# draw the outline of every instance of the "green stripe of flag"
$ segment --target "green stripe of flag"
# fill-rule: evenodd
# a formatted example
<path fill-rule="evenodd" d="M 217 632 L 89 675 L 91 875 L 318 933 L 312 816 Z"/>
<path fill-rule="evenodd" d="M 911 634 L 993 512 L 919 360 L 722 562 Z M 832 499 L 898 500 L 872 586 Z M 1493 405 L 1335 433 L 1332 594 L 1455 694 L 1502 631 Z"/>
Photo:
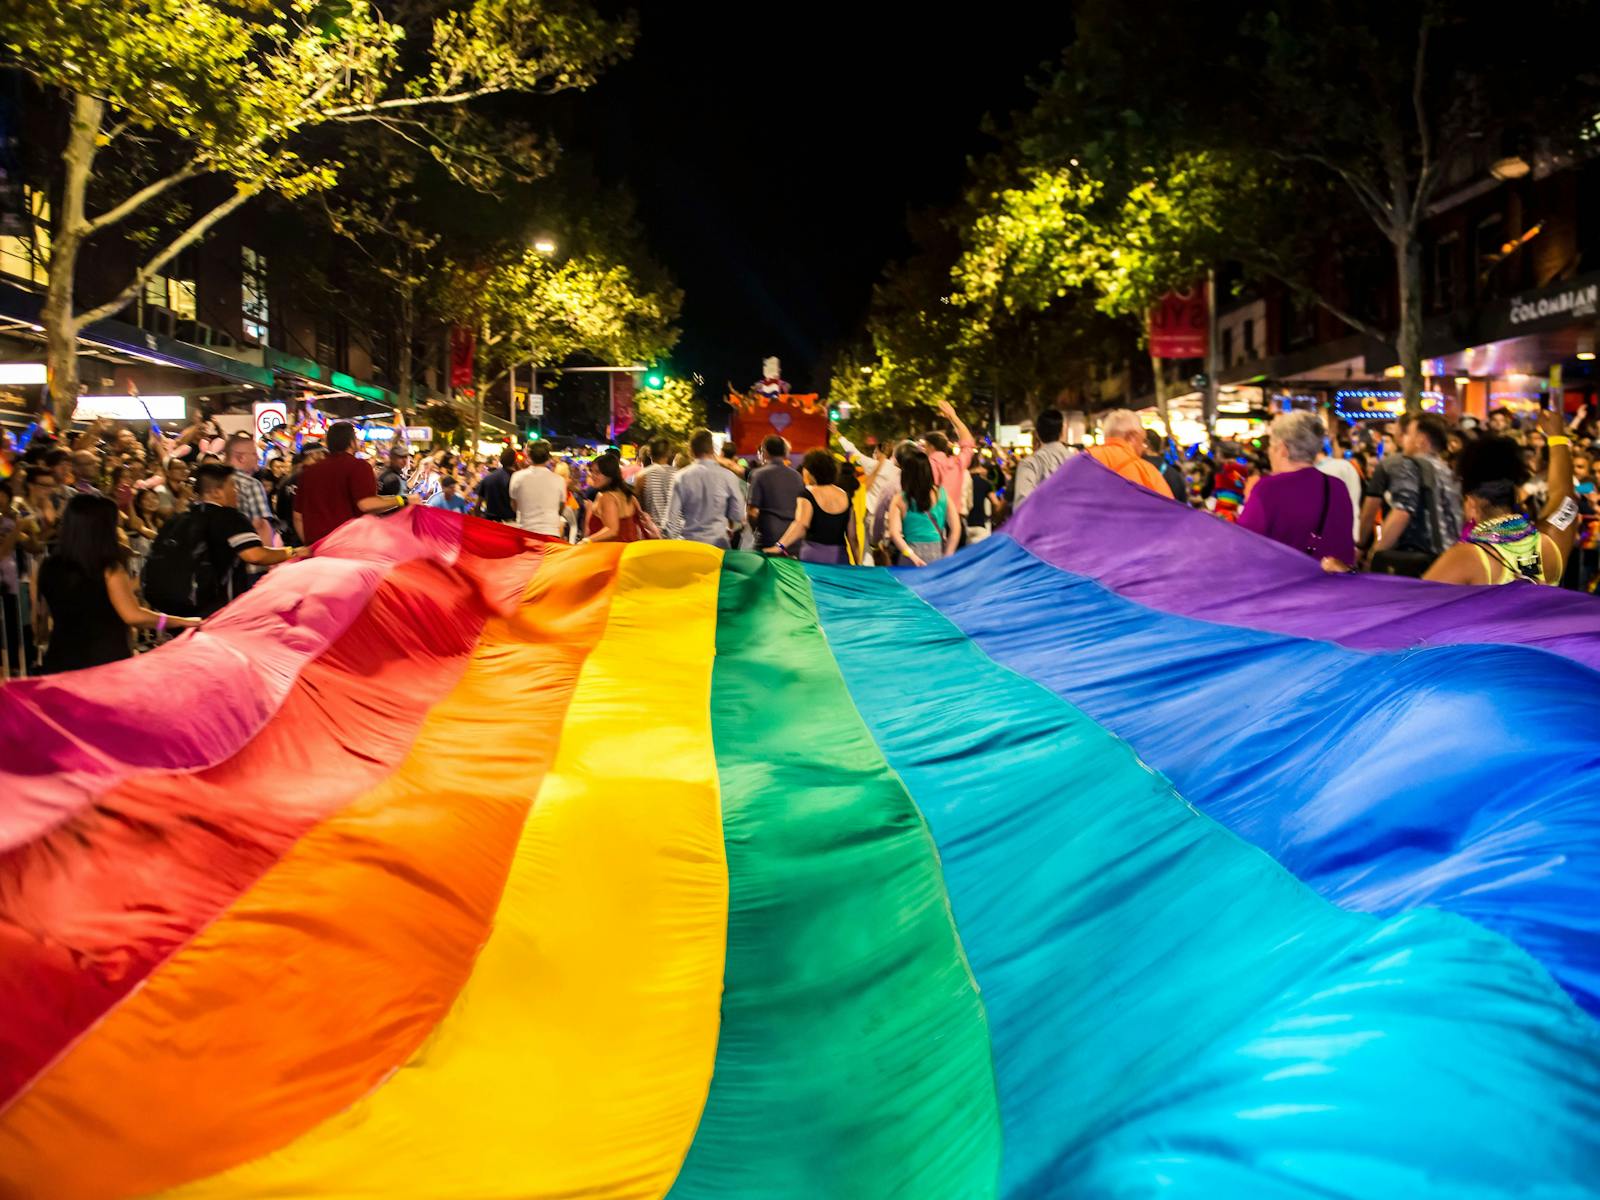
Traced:
<path fill-rule="evenodd" d="M 721 578 L 712 713 L 730 881 L 728 947 L 720 1039 L 707 1107 L 671 1197 L 791 1197 L 806 1200 L 901 1196 L 979 1200 L 996 1192 L 1000 1158 L 999 1120 L 985 1016 L 954 927 L 932 841 L 916 807 L 872 740 L 854 708 L 818 625 L 808 582 L 797 564 L 730 553 Z"/>

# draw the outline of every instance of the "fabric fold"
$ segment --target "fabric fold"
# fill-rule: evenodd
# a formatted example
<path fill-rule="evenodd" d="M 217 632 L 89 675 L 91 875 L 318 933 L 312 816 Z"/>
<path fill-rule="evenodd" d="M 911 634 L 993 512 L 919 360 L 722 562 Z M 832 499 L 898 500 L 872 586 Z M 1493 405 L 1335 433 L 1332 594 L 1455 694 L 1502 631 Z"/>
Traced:
<path fill-rule="evenodd" d="M 1515 645 L 1450 645 L 1408 652 L 1373 652 L 1158 613 L 1037 559 L 1006 538 L 991 538 L 977 548 L 962 572 L 936 566 L 903 579 L 995 660 L 1042 684 L 1122 737 L 1149 763 L 1169 776 L 1191 804 L 1270 854 L 1316 891 L 1346 908 L 1387 915 L 1429 905 L 1460 914 L 1509 937 L 1538 959 L 1589 1012 L 1600 1014 L 1600 819 L 1593 782 L 1600 773 L 1600 740 L 1592 730 L 1600 702 L 1600 674 L 1557 656 Z M 969 572 L 980 572 L 989 586 L 975 591 Z"/>
<path fill-rule="evenodd" d="M 1128 483 L 1085 455 L 1078 455 L 1052 475 L 1004 528 L 1005 534 L 1040 558 L 1056 566 L 1096 580 L 1125 597 L 1159 610 L 1234 626 L 1331 641 L 1357 649 L 1382 650 L 1475 643 L 1524 645 L 1545 650 L 1600 670 L 1600 603 L 1578 593 L 1534 586 L 1468 587 L 1377 575 L 1329 575 L 1304 554 Z"/>
<path fill-rule="evenodd" d="M 748 554 L 729 554 L 722 571 L 712 705 L 712 729 L 722 793 L 730 880 L 728 949 L 721 1035 L 710 1094 L 690 1153 L 669 1195 L 684 1198 L 911 1196 L 975 1200 L 996 1194 L 1000 1147 L 987 1023 L 949 912 L 931 840 L 920 815 L 866 733 L 818 629 L 805 574 L 797 563 Z"/>
<path fill-rule="evenodd" d="M 1576 1008 L 1536 963 L 1506 940 L 1447 913 L 1415 912 L 1387 921 L 1341 910 L 1187 804 L 1127 746 L 1075 708 L 988 657 L 938 612 L 886 573 L 814 571 L 811 579 L 824 632 L 858 710 L 930 824 L 960 935 L 989 1011 L 1005 1141 L 1002 1195 L 1122 1198 L 1126 1195 L 1312 1197 L 1585 1195 L 1600 1151 L 1600 1026 Z"/>

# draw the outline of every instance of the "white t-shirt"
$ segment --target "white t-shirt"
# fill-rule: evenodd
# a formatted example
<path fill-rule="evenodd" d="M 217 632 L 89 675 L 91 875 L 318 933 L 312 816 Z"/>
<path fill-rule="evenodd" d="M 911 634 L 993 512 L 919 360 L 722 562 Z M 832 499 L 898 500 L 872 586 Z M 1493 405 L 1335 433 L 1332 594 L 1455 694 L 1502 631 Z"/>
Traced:
<path fill-rule="evenodd" d="M 872 479 L 872 484 L 867 493 L 866 500 L 866 510 L 869 515 L 876 513 L 880 500 L 886 495 L 892 495 L 900 490 L 901 470 L 897 463 L 891 458 L 885 460 L 879 469 L 876 460 L 869 458 L 864 461 L 863 466 L 868 478 Z M 873 471 L 878 470 L 874 479 Z"/>
<path fill-rule="evenodd" d="M 1344 482 L 1349 492 L 1355 516 L 1353 522 L 1353 534 L 1359 543 L 1359 521 L 1362 504 L 1362 488 L 1359 474 L 1351 463 L 1343 459 L 1324 456 L 1315 463 L 1317 469 L 1325 474 Z"/>
<path fill-rule="evenodd" d="M 564 529 L 563 509 L 567 491 L 566 482 L 546 465 L 537 465 L 518 470 L 512 475 L 509 487 L 518 526 L 524 530 L 550 536 L 559 536 Z"/>

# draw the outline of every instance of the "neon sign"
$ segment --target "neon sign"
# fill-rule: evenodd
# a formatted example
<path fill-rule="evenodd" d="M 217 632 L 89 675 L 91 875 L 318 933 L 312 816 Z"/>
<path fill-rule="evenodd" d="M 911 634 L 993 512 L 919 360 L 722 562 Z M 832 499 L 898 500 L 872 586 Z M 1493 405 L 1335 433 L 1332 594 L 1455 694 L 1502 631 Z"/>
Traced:
<path fill-rule="evenodd" d="M 1386 420 L 1403 414 L 1405 410 L 1403 393 L 1397 390 L 1349 389 L 1335 393 L 1334 404 L 1336 415 L 1345 421 Z M 1442 392 L 1429 390 L 1422 393 L 1425 412 L 1442 413 L 1444 409 Z"/>

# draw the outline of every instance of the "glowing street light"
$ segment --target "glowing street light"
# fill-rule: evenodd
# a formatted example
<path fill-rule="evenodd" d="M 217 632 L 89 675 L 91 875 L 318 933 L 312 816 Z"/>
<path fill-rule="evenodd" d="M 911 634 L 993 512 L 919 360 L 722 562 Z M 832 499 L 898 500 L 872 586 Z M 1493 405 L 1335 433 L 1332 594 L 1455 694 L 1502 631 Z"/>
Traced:
<path fill-rule="evenodd" d="M 548 236 L 540 236 L 533 243 L 533 249 L 538 253 L 545 256 L 553 256 L 557 250 L 557 244 L 554 239 Z"/>

